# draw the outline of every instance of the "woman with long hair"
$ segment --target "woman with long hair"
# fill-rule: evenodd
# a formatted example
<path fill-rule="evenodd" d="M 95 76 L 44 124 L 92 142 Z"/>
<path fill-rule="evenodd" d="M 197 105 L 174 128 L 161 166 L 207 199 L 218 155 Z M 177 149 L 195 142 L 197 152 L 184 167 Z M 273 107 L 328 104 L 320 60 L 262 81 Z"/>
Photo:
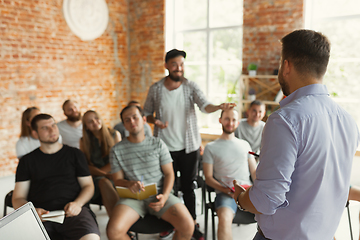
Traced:
<path fill-rule="evenodd" d="M 29 107 L 22 113 L 21 128 L 20 139 L 17 141 L 16 146 L 16 154 L 19 159 L 26 154 L 30 152 L 39 147 L 40 147 L 40 143 L 38 139 L 34 136 L 31 127 L 31 121 L 36 115 L 40 114 L 40 112 L 39 108 L 35 107 Z"/>
<path fill-rule="evenodd" d="M 85 154 L 91 174 L 93 178 L 95 187 L 95 192 L 93 198 L 95 201 L 101 197 L 102 202 L 105 207 L 109 217 L 112 211 L 112 210 L 119 198 L 117 193 L 111 181 L 111 175 L 110 173 L 111 169 L 109 161 L 109 156 L 110 150 L 115 144 L 121 140 L 120 132 L 107 128 L 99 114 L 93 110 L 89 110 L 84 114 L 82 119 L 83 127 L 83 136 L 80 140 L 80 150 Z"/>

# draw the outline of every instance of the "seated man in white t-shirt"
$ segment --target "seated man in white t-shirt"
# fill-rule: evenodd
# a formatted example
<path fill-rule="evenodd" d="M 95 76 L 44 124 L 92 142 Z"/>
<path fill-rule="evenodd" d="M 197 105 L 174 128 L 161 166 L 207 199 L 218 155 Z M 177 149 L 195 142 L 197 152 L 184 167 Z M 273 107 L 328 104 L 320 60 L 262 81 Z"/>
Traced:
<path fill-rule="evenodd" d="M 251 149 L 249 144 L 245 140 L 239 139 L 234 136 L 234 132 L 238 124 L 238 112 L 233 109 L 228 110 L 222 111 L 219 121 L 222 125 L 223 132 L 219 139 L 209 143 L 206 145 L 203 156 L 203 168 L 206 184 L 215 189 L 216 194 L 215 205 L 215 209 L 219 219 L 217 236 L 219 240 L 226 239 L 233 239 L 231 224 L 237 210 L 237 205 L 233 197 L 233 179 L 236 179 L 239 183 L 245 187 L 251 185 L 250 174 L 253 180 L 256 178 L 256 163 L 254 157 L 248 153 Z"/>
<path fill-rule="evenodd" d="M 60 134 L 62 137 L 62 143 L 69 146 L 74 147 L 79 149 L 80 147 L 79 143 L 82 136 L 82 120 L 81 122 L 82 117 L 77 105 L 77 102 L 70 100 L 66 100 L 63 104 L 63 109 L 64 115 L 68 118 L 58 123 L 57 124 Z"/>
<path fill-rule="evenodd" d="M 266 111 L 265 104 L 258 100 L 254 100 L 254 101 L 250 103 L 249 109 L 247 111 L 247 118 L 241 119 L 237 128 L 235 131 L 235 137 L 246 140 L 250 144 L 252 151 L 256 153 L 260 153 L 261 138 L 263 129 L 265 125 L 265 122 L 261 121 L 265 115 Z"/>

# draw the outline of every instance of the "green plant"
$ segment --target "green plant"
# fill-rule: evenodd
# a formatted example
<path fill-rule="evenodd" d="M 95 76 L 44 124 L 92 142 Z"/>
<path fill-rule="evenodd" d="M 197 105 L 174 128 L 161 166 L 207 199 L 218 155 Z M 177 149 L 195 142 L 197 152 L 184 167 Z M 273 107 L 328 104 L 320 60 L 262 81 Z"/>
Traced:
<path fill-rule="evenodd" d="M 248 65 L 248 70 L 257 70 L 257 64 L 252 63 Z"/>

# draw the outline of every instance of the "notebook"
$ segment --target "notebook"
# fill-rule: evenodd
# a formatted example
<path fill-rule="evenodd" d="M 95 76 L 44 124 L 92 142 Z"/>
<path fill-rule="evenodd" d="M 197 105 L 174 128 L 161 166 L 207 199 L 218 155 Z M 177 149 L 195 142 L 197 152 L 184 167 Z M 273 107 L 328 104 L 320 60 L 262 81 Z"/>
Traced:
<path fill-rule="evenodd" d="M 50 240 L 50 239 L 36 211 L 32 203 L 28 202 L 16 210 L 12 212 L 4 217 L 0 219 L 0 239 L 22 240 L 27 239 L 46 240 Z"/>

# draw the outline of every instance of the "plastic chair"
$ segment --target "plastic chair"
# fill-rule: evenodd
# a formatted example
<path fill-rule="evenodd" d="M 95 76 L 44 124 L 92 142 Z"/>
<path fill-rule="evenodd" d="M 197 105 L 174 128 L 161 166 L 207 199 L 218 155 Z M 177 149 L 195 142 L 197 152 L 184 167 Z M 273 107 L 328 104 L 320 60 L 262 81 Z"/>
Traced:
<path fill-rule="evenodd" d="M 4 203 L 4 207 L 3 216 L 6 216 L 7 214 L 7 207 L 9 207 L 13 208 L 12 201 L 13 190 L 12 190 L 5 196 Z"/>
<path fill-rule="evenodd" d="M 133 231 L 136 235 L 136 239 L 138 239 L 138 233 L 145 234 L 152 234 L 159 233 L 167 231 L 174 229 L 174 227 L 169 223 L 164 220 L 160 219 L 153 215 L 147 214 L 143 217 L 145 218 L 140 218 L 137 222 L 133 224 L 129 231 Z"/>
<path fill-rule="evenodd" d="M 212 200 L 211 193 L 215 192 L 214 188 L 211 187 L 205 184 L 205 186 L 203 189 L 203 197 L 205 200 L 206 196 L 206 191 L 208 194 L 207 193 L 208 198 L 208 202 L 205 203 L 205 229 L 204 236 L 205 240 L 207 239 L 208 223 L 208 214 L 209 209 L 211 211 L 212 227 L 212 232 L 213 240 L 217 239 L 216 238 L 215 227 L 215 218 L 216 214 L 215 207 L 215 200 L 216 199 Z M 253 213 L 242 211 L 238 209 L 233 220 L 233 223 L 238 225 L 243 224 L 249 224 L 254 223 L 257 221 L 254 219 L 255 215 Z"/>

